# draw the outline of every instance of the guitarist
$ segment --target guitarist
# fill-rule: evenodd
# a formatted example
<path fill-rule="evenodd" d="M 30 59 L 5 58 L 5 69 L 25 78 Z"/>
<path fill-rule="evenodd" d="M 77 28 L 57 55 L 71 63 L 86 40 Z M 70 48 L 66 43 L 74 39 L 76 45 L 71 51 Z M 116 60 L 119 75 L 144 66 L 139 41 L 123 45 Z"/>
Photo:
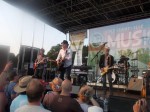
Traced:
<path fill-rule="evenodd" d="M 34 77 L 41 79 L 45 79 L 44 78 L 45 73 L 44 75 L 45 72 L 45 65 L 46 61 L 45 63 L 46 60 L 44 56 L 44 54 L 45 50 L 42 48 L 41 48 L 38 55 L 36 61 L 35 59 L 34 69 L 35 67 Z"/>
<path fill-rule="evenodd" d="M 56 60 L 57 62 L 58 67 L 59 65 L 59 69 L 58 69 L 60 72 L 60 77 L 63 81 L 64 79 L 64 74 L 66 74 L 66 78 L 70 80 L 71 80 L 70 73 L 71 73 L 72 59 L 72 50 L 69 48 L 68 47 L 69 43 L 68 45 L 68 41 L 64 40 L 63 41 L 61 44 L 62 45 L 62 49 L 60 50 Z"/>
<path fill-rule="evenodd" d="M 109 47 L 105 47 L 104 52 L 104 53 L 105 54 L 101 55 L 99 63 L 99 65 L 101 72 L 104 72 L 104 67 L 108 67 L 108 68 L 113 66 L 114 62 L 114 57 L 113 56 L 109 54 L 110 48 Z M 102 76 L 102 80 L 104 92 L 104 96 L 106 93 L 106 88 L 107 90 L 106 83 L 106 75 L 107 75 L 109 83 L 110 96 L 111 95 L 113 94 L 112 89 L 112 69 L 108 69 L 107 73 Z"/>

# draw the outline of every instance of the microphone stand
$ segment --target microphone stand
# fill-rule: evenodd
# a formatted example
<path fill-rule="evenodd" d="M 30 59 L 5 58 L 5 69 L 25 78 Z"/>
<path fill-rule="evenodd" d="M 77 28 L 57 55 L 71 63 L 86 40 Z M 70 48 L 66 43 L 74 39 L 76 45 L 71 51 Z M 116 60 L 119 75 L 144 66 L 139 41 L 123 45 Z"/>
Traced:
<path fill-rule="evenodd" d="M 108 42 L 104 42 L 106 43 L 103 43 L 103 46 L 102 44 L 100 49 L 96 54 L 91 60 L 91 62 L 95 59 L 96 64 L 95 68 L 96 66 L 95 71 L 96 76 L 95 74 L 96 77 L 95 80 L 96 80 L 95 85 L 96 88 L 97 85 L 98 75 L 98 62 L 99 64 L 98 57 L 99 54 L 105 46 L 105 44 Z M 95 88 L 95 95 L 94 95 L 96 99 L 97 97 L 97 89 Z"/>

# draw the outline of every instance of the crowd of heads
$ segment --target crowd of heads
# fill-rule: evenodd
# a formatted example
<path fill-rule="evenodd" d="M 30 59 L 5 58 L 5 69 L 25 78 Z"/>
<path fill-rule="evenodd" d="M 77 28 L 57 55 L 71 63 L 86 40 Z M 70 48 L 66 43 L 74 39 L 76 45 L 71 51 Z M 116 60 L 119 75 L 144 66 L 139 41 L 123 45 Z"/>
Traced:
<path fill-rule="evenodd" d="M 16 103 L 17 98 L 20 95 L 26 95 L 27 97 L 27 99 L 25 99 L 29 102 L 23 102 L 25 103 L 24 105 L 30 104 L 35 105 L 39 105 L 39 106 L 43 104 L 44 107 L 41 108 L 44 108 L 49 109 L 51 112 L 51 106 L 54 101 L 56 96 L 58 97 L 66 96 L 70 97 L 70 96 L 72 89 L 72 84 L 70 80 L 63 80 L 57 77 L 52 80 L 51 82 L 47 83 L 45 81 L 34 78 L 31 76 L 26 75 L 22 76 L 19 76 L 16 71 L 13 70 L 8 72 L 4 73 L 6 72 L 8 68 L 7 67 L 9 65 L 6 65 L 6 70 L 0 75 L 0 80 L 4 80 L 1 82 L 0 83 L 0 112 L 9 112 L 6 108 L 9 106 L 8 108 L 10 108 L 10 112 L 12 112 L 16 112 L 12 109 L 13 110 L 11 111 L 11 107 L 17 109 L 21 107 L 23 101 L 17 102 L 21 104 L 16 108 L 13 103 Z M 86 109 L 87 112 L 102 112 L 103 110 L 99 106 L 95 100 L 93 100 L 93 91 L 92 87 L 85 85 L 84 85 L 80 87 L 77 100 L 70 102 L 74 102 L 77 101 L 83 110 L 84 112 L 84 108 L 82 108 L 83 105 L 81 104 L 84 104 L 88 107 L 90 108 Z M 148 112 L 147 109 L 147 103 L 145 99 L 143 98 L 139 100 L 133 105 L 133 111 L 136 112 Z M 3 87 L 8 85 L 12 82 L 16 83 L 15 84 L 12 91 L 14 91 L 16 96 L 13 98 L 11 98 L 11 100 L 10 104 L 8 105 L 7 98 L 4 93 L 6 87 Z M 50 95 L 46 95 L 49 94 L 44 92 L 47 91 L 47 87 L 48 85 L 51 89 Z M 90 105 L 88 104 L 92 102 L 94 104 Z M 48 103 L 48 105 L 45 104 Z M 77 103 L 72 103 L 75 104 Z M 59 109 L 59 104 L 58 107 Z M 2 103 L 3 101 L 3 105 Z"/>

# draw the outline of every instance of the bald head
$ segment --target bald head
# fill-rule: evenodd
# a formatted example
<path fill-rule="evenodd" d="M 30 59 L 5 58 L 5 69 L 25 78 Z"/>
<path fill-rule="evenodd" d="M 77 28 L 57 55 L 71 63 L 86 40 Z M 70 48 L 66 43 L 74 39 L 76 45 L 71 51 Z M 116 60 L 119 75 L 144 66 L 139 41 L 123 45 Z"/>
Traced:
<path fill-rule="evenodd" d="M 62 90 L 63 92 L 67 92 L 67 93 L 72 91 L 72 84 L 70 80 L 66 79 L 62 82 Z"/>

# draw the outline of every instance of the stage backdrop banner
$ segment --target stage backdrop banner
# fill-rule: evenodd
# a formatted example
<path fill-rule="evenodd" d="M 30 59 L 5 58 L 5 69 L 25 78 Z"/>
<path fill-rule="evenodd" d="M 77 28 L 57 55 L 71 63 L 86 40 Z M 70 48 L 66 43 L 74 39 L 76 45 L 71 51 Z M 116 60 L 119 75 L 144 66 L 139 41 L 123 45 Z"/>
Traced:
<path fill-rule="evenodd" d="M 74 65 L 78 65 L 78 66 L 82 65 L 82 50 L 84 42 L 84 40 L 87 36 L 87 31 L 85 30 L 82 31 L 72 32 L 71 31 L 70 36 L 71 48 L 74 53 L 75 51 L 75 54 Z"/>
<path fill-rule="evenodd" d="M 106 46 L 110 47 L 110 54 L 112 54 L 117 62 L 119 60 L 121 55 L 125 55 L 125 56 L 129 57 L 129 61 L 132 69 L 132 66 L 137 65 L 140 71 L 144 70 L 142 69 L 147 69 L 147 65 L 150 60 L 150 19 L 148 18 L 149 19 L 144 19 L 135 21 L 118 24 L 102 27 L 97 28 L 89 29 L 89 54 L 88 65 L 90 65 L 94 66 L 97 61 L 95 60 L 96 59 L 92 60 L 96 53 L 101 49 L 101 44 L 102 46 L 104 42 L 107 42 Z M 101 54 L 103 54 L 103 49 L 102 49 L 98 56 L 98 62 Z"/>

